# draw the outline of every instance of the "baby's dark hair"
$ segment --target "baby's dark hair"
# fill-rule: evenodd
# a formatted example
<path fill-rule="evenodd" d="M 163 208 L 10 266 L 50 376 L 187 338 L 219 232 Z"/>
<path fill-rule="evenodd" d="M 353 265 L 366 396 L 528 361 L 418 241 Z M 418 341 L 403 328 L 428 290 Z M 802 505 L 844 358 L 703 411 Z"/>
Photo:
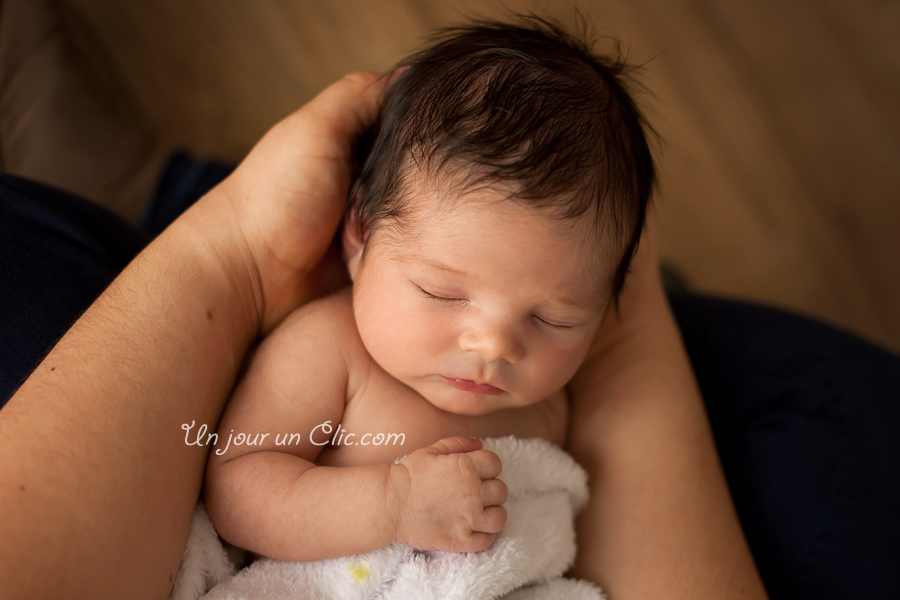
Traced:
<path fill-rule="evenodd" d="M 655 176 L 654 166 L 644 130 L 646 123 L 622 80 L 625 63 L 593 54 L 590 43 L 537 16 L 521 16 L 513 23 L 479 21 L 467 26 L 444 29 L 431 38 L 432 45 L 400 62 L 394 70 L 409 67 L 398 75 L 387 94 L 358 177 L 350 191 L 347 214 L 367 238 L 382 223 L 402 226 L 410 214 L 408 198 L 412 170 L 451 181 L 466 190 L 497 185 L 509 193 L 508 198 L 551 211 L 552 216 L 566 220 L 594 210 L 595 233 L 609 232 L 622 254 L 612 280 L 612 298 L 616 301 L 640 237 Z"/>

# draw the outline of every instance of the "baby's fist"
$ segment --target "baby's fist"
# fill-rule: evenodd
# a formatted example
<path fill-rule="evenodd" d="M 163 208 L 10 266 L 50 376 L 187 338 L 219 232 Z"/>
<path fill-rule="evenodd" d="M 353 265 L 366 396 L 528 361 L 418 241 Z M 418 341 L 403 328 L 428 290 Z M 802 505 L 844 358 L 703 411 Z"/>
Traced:
<path fill-rule="evenodd" d="M 429 447 L 415 451 L 399 464 L 391 466 L 388 497 L 395 531 L 394 541 L 423 550 L 435 550 L 451 552 L 475 552 L 487 548 L 506 523 L 506 510 L 501 506 L 506 499 L 508 491 L 506 485 L 497 478 L 503 466 L 495 453 L 482 449 L 481 441 L 462 437 L 442 439 Z"/>

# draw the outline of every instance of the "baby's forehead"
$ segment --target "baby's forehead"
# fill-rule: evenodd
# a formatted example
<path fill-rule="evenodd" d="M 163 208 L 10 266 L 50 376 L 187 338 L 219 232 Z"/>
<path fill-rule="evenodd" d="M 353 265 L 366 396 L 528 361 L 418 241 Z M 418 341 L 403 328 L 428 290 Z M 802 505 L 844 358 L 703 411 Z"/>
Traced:
<path fill-rule="evenodd" d="M 564 240 L 573 245 L 573 253 L 598 252 L 602 255 L 619 254 L 619 243 L 613 239 L 594 210 L 583 211 L 579 214 L 570 214 L 567 198 L 523 198 L 514 184 L 460 182 L 455 178 L 442 178 L 411 181 L 401 200 L 404 221 L 420 227 L 408 227 L 410 236 L 414 238 L 427 228 L 420 226 L 427 223 L 431 230 L 464 226 L 471 220 L 503 226 L 510 220 L 526 218 L 540 230 L 546 232 L 558 240 Z M 492 215 L 500 217 L 493 220 L 487 219 Z"/>
<path fill-rule="evenodd" d="M 498 198 L 496 194 L 468 194 L 467 197 L 445 198 L 439 203 L 435 197 L 412 198 L 411 202 L 417 204 L 400 226 L 389 228 L 390 252 L 392 259 L 419 270 L 463 279 L 500 278 L 508 273 L 520 273 L 525 280 L 538 274 L 546 278 L 546 284 L 564 295 L 581 299 L 582 304 L 605 305 L 611 295 L 613 276 L 619 258 L 584 219 L 561 219 L 550 216 L 512 199 Z"/>
<path fill-rule="evenodd" d="M 452 285 L 459 283 L 464 288 L 471 284 L 476 288 L 482 283 L 492 283 L 491 278 L 482 275 L 493 272 L 492 257 L 487 257 L 481 262 L 475 265 L 434 258 L 423 252 L 409 251 L 394 254 L 395 260 L 405 266 L 412 274 L 426 274 L 430 276 L 429 281 L 448 282 Z M 549 298 L 560 298 L 565 299 L 557 303 L 561 306 L 593 312 L 604 310 L 612 295 L 612 286 L 610 278 L 599 276 L 597 271 L 589 272 L 582 270 L 580 276 L 546 281 L 537 287 Z M 507 285 L 504 290 L 518 293 L 534 291 L 534 286 Z"/>

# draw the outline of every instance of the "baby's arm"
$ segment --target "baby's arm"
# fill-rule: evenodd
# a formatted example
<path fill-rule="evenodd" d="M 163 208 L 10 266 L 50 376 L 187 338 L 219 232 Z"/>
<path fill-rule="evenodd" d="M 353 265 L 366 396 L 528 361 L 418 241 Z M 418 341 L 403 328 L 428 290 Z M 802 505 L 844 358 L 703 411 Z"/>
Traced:
<path fill-rule="evenodd" d="M 350 370 L 344 350 L 356 334 L 352 313 L 342 299 L 329 298 L 300 308 L 263 342 L 232 398 L 220 423 L 218 445 L 211 453 L 206 478 L 206 502 L 219 534 L 227 541 L 263 555 L 284 560 L 309 561 L 366 552 L 397 541 L 428 550 L 477 551 L 488 546 L 505 522 L 505 511 L 499 506 L 505 499 L 505 487 L 495 478 L 501 470 L 497 456 L 480 448 L 480 442 L 454 437 L 413 453 L 399 465 L 372 465 L 352 467 L 322 467 L 314 464 L 321 448 L 310 441 L 310 431 L 329 420 L 335 427 L 343 413 Z M 232 445 L 221 454 L 231 433 L 265 436 L 258 445 Z M 299 433 L 299 443 L 276 445 L 276 435 Z M 328 437 L 317 431 L 316 443 Z"/>

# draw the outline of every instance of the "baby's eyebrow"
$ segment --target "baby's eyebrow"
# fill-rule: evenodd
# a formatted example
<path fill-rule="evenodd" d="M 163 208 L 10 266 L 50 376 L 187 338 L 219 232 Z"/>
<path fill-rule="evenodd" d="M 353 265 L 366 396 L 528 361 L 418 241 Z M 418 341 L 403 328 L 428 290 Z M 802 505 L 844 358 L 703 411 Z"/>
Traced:
<path fill-rule="evenodd" d="M 466 273 L 464 271 L 457 269 L 438 260 L 433 260 L 419 257 L 415 260 L 420 263 L 432 268 L 449 272 L 460 275 L 465 275 Z"/>
<path fill-rule="evenodd" d="M 592 313 L 600 308 L 600 302 L 582 301 L 566 298 L 564 299 L 552 300 L 547 303 L 547 306 L 551 308 L 558 307 L 566 308 L 570 307 L 582 311 L 586 311 Z"/>
<path fill-rule="evenodd" d="M 587 303 L 580 302 L 576 300 L 566 299 L 560 299 L 548 303 L 549 306 L 556 305 L 563 305 L 567 307 L 571 307 L 582 310 L 591 310 L 596 307 L 594 307 Z"/>

